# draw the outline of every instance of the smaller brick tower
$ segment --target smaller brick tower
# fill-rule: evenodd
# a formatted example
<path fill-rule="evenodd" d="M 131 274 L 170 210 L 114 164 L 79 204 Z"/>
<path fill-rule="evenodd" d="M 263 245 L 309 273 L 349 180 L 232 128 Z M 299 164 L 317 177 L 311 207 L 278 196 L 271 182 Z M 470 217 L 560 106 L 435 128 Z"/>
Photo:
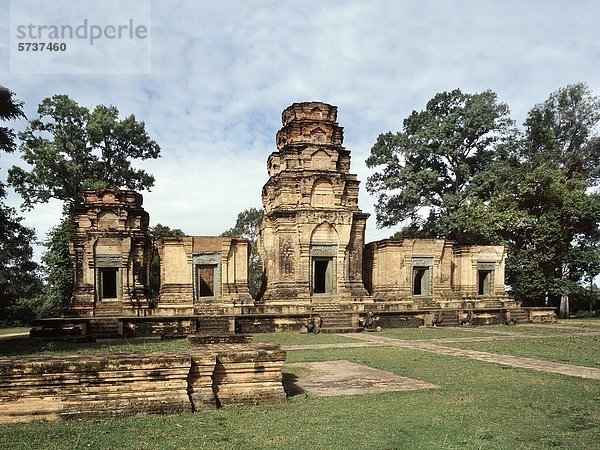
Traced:
<path fill-rule="evenodd" d="M 115 189 L 101 189 L 93 191 L 86 191 L 83 196 L 83 202 L 77 206 L 75 214 L 75 232 L 70 245 L 70 253 L 74 263 L 75 271 L 74 289 L 69 311 L 73 316 L 104 315 L 141 315 L 149 306 L 148 280 L 150 263 L 152 256 L 152 242 L 148 233 L 149 215 L 142 207 L 142 195 L 135 192 Z"/>

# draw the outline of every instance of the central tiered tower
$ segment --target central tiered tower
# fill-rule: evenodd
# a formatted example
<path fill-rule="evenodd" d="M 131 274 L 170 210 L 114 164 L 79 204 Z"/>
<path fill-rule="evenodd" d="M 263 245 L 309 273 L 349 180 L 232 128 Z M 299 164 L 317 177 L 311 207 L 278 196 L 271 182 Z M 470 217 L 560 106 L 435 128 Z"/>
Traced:
<path fill-rule="evenodd" d="M 261 299 L 266 304 L 309 306 L 320 303 L 344 303 L 360 300 L 366 295 L 362 278 L 362 257 L 366 221 L 369 215 L 361 212 L 358 206 L 359 183 L 355 174 L 350 174 L 350 152 L 343 147 L 343 132 L 337 121 L 337 107 L 319 102 L 295 103 L 282 112 L 283 127 L 277 134 L 277 150 L 268 157 L 269 179 L 263 188 L 262 197 L 265 215 L 259 227 L 259 249 L 265 275 L 265 289 Z"/>

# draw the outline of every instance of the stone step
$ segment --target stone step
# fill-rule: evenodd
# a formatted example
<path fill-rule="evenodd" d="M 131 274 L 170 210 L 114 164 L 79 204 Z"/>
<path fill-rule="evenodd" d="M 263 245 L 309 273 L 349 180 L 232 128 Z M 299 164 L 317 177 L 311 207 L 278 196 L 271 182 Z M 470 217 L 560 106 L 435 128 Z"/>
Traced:
<path fill-rule="evenodd" d="M 321 327 L 328 327 L 326 328 L 335 327 L 352 327 L 352 320 L 350 316 L 321 316 L 322 323 Z"/>
<path fill-rule="evenodd" d="M 341 309 L 338 303 L 312 303 L 311 308 L 314 313 L 341 312 Z"/>
<path fill-rule="evenodd" d="M 458 315 L 457 311 L 451 310 L 442 310 L 440 316 L 439 315 L 440 321 L 435 325 L 443 327 L 451 327 L 458 326 L 460 323 L 458 319 Z"/>
<path fill-rule="evenodd" d="M 514 310 L 510 310 L 510 315 L 511 319 L 517 323 L 528 323 L 529 321 L 529 314 L 525 311 L 521 309 L 518 309 Z"/>
<path fill-rule="evenodd" d="M 219 335 L 229 333 L 230 323 L 228 317 L 211 316 L 206 317 L 199 317 L 197 320 L 197 329 L 199 333 L 206 334 L 212 334 Z"/>
<path fill-rule="evenodd" d="M 353 327 L 349 326 L 351 327 L 325 327 L 320 329 L 321 334 L 322 333 L 328 334 L 345 333 L 355 333 L 362 332 L 364 328 L 358 327 Z"/>
<path fill-rule="evenodd" d="M 503 307 L 503 303 L 501 301 L 495 300 L 487 300 L 489 301 L 485 301 L 485 308 L 495 308 L 499 309 Z"/>

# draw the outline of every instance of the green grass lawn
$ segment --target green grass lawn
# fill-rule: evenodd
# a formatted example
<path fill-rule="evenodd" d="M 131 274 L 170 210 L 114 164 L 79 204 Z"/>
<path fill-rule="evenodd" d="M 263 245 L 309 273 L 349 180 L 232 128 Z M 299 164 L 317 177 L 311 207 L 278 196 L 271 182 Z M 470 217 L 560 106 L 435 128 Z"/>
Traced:
<path fill-rule="evenodd" d="M 276 448 L 287 449 L 321 448 L 330 449 L 478 449 L 597 448 L 600 441 L 600 382 L 507 367 L 460 358 L 454 358 L 407 349 L 387 347 L 288 351 L 288 362 L 317 361 L 344 359 L 436 384 L 440 389 L 420 391 L 323 398 L 298 395 L 281 404 L 240 406 L 199 413 L 164 416 L 146 416 L 9 425 L 0 426 L 0 448 L 62 449 L 81 448 L 106 449 L 126 448 L 147 449 L 179 448 L 234 449 Z M 578 339 L 567 352 L 583 359 L 598 342 L 592 336 Z M 168 348 L 179 349 L 184 341 L 157 342 L 125 344 L 140 345 L 153 349 Z M 561 338 L 554 341 L 565 344 L 570 338 Z"/>
<path fill-rule="evenodd" d="M 575 325 L 570 325 L 562 323 L 558 324 L 545 324 L 541 326 L 533 324 L 519 324 L 514 326 L 498 325 L 489 325 L 482 328 L 491 332 L 499 332 L 499 334 L 507 332 L 512 333 L 534 335 L 561 334 L 570 334 L 579 332 L 583 333 L 595 331 L 600 331 L 600 329 L 595 330 L 589 327 L 579 326 L 575 329 Z"/>
<path fill-rule="evenodd" d="M 559 325 L 563 325 L 583 327 L 590 328 L 598 330 L 600 329 L 600 317 L 591 317 L 589 318 L 581 318 L 561 320 L 559 321 Z"/>
<path fill-rule="evenodd" d="M 600 368 L 600 336 L 594 336 L 572 337 L 567 336 L 563 337 L 552 337 L 532 340 L 500 341 L 457 343 L 444 344 L 445 346 L 518 356 L 527 357 L 559 362 Z"/>
<path fill-rule="evenodd" d="M 344 343 L 357 342 L 356 340 L 348 337 L 332 334 L 321 333 L 317 334 L 310 333 L 302 334 L 298 332 L 283 332 L 281 333 L 266 333 L 253 335 L 253 342 L 274 342 L 283 345 L 301 345 L 324 344 L 329 344 Z"/>
<path fill-rule="evenodd" d="M 376 336 L 382 336 L 392 338 L 408 340 L 433 339 L 452 338 L 477 337 L 490 336 L 489 333 L 482 332 L 476 327 L 469 327 L 468 329 L 456 327 L 457 328 L 443 327 L 422 327 L 418 328 L 407 328 L 383 329 L 383 331 L 379 333 L 375 333 Z M 484 327 L 480 330 L 487 330 L 487 327 Z M 508 331 L 509 327 L 505 327 Z"/>

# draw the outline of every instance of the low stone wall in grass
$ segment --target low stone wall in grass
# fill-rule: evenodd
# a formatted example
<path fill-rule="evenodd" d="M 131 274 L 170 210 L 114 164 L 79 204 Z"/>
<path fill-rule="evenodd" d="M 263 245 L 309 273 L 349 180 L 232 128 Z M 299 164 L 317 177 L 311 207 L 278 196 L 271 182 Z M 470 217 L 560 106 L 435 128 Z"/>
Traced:
<path fill-rule="evenodd" d="M 24 422 L 34 420 L 55 420 L 63 418 L 98 417 L 121 414 L 158 413 L 172 413 L 207 409 L 234 404 L 280 401 L 286 399 L 282 383 L 282 368 L 287 354 L 276 344 L 258 344 L 228 344 L 203 346 L 192 352 L 170 353 L 102 354 L 87 355 L 8 357 L 0 358 L 0 423 Z"/>

